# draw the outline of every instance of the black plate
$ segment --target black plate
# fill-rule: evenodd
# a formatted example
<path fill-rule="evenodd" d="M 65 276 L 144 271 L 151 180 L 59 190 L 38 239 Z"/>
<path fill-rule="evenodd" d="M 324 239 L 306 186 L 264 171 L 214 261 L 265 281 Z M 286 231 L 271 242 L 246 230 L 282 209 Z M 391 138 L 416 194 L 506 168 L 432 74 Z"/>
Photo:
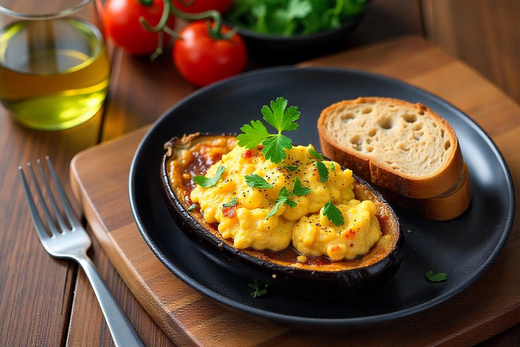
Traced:
<path fill-rule="evenodd" d="M 514 213 L 514 191 L 507 165 L 494 143 L 470 118 L 446 102 L 424 91 L 393 79 L 360 71 L 322 68 L 277 68 L 245 74 L 201 90 L 175 105 L 158 120 L 143 139 L 134 157 L 130 172 L 129 194 L 132 211 L 138 227 L 145 241 L 163 264 L 188 285 L 221 304 L 245 313 L 297 328 L 356 328 L 379 322 L 389 321 L 425 310 L 453 297 L 473 282 L 486 270 L 505 244 L 512 225 Z M 457 133 L 465 160 L 469 168 L 474 197 L 469 209 L 462 216 L 447 222 L 431 221 L 400 208 L 395 208 L 404 230 L 412 230 L 411 234 L 405 233 L 406 245 L 403 262 L 397 274 L 385 287 L 361 296 L 347 297 L 333 301 L 304 299 L 297 296 L 269 295 L 254 299 L 250 295 L 250 289 L 245 281 L 229 273 L 199 252 L 183 234 L 170 217 L 161 194 L 160 163 L 164 153 L 163 144 L 173 136 L 197 132 L 239 132 L 242 125 L 253 119 L 261 119 L 260 108 L 278 96 L 285 96 L 291 105 L 297 105 L 301 111 L 300 128 L 290 135 L 295 143 L 319 145 L 316 122 L 321 110 L 332 103 L 361 96 L 377 96 L 392 97 L 425 104 L 450 122 Z M 431 269 L 449 274 L 449 281 L 441 283 L 426 282 L 425 273 Z"/>

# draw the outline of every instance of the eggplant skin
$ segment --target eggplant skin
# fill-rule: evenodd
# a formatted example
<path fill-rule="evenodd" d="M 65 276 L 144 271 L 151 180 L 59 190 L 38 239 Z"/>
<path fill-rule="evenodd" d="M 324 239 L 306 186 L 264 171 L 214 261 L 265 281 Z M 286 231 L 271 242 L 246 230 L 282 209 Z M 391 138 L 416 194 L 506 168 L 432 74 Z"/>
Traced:
<path fill-rule="evenodd" d="M 235 135 L 216 135 L 196 133 L 179 138 L 175 137 L 165 144 L 166 153 L 163 157 L 161 167 L 162 194 L 172 218 L 181 230 L 203 254 L 229 271 L 249 281 L 258 280 L 271 285 L 276 290 L 305 296 L 320 297 L 324 295 L 340 295 L 365 292 L 383 286 L 395 275 L 401 263 L 404 245 L 404 237 L 397 216 L 382 196 L 367 183 L 355 175 L 354 192 L 358 198 L 371 200 L 378 206 L 378 215 L 383 235 L 392 235 L 392 241 L 386 249 L 377 249 L 377 246 L 359 260 L 337 262 L 337 267 L 318 267 L 307 268 L 299 263 L 295 266 L 291 263 L 273 260 L 266 256 L 265 252 L 248 249 L 235 249 L 232 241 L 221 238 L 219 233 L 205 222 L 200 213 L 188 210 L 189 205 L 184 198 L 178 196 L 183 189 L 182 187 L 173 187 L 168 170 L 170 162 L 178 159 L 182 151 L 190 150 L 195 144 L 221 137 L 234 137 Z"/>

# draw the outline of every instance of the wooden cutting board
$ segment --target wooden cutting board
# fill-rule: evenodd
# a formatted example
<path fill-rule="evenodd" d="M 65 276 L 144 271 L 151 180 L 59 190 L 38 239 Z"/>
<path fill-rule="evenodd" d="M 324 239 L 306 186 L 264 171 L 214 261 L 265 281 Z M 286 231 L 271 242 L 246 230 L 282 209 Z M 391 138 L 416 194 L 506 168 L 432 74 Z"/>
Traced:
<path fill-rule="evenodd" d="M 125 282 L 141 304 L 172 340 L 176 345 L 233 346 L 314 346 L 318 344 L 337 346 L 348 344 L 369 346 L 392 345 L 457 345 L 475 344 L 511 326 L 520 322 L 520 243 L 518 222 L 514 227 L 508 243 L 497 260 L 484 276 L 461 294 L 434 308 L 413 316 L 374 329 L 340 334 L 326 334 L 302 332 L 247 318 L 218 306 L 183 283 L 167 270 L 153 254 L 140 236 L 131 214 L 128 198 L 128 175 L 131 159 L 146 129 L 142 129 L 89 149 L 77 155 L 71 164 L 71 180 L 73 188 L 96 237 Z M 413 55 L 418 52 L 394 44 L 388 50 L 388 62 L 374 67 L 372 71 L 389 74 L 429 90 L 453 103 L 471 116 L 491 134 L 503 153 L 517 186 L 520 178 L 520 155 L 517 149 L 520 141 L 520 108 L 496 88 L 468 67 L 448 56 L 438 48 L 428 45 L 411 64 L 406 55 Z M 348 55 L 323 59 L 313 63 L 328 66 L 364 65 L 363 59 L 372 59 L 370 49 L 365 49 L 365 54 L 357 55 L 357 60 L 349 60 Z"/>

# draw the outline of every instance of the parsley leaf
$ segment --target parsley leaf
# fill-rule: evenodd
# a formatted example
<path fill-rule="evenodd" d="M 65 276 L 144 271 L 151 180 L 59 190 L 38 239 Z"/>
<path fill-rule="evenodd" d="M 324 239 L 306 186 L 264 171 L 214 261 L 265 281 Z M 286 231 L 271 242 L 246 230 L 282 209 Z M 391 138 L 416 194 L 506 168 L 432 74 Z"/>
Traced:
<path fill-rule="evenodd" d="M 275 214 L 280 207 L 287 201 L 287 198 L 285 197 L 283 198 L 279 197 L 273 207 L 266 216 L 266 220 L 268 219 Z"/>
<path fill-rule="evenodd" d="M 329 176 L 329 172 L 326 166 L 323 162 L 319 161 L 315 163 L 316 164 L 320 178 L 320 181 L 324 183 L 325 182 L 327 181 Z"/>
<path fill-rule="evenodd" d="M 284 203 L 292 208 L 293 208 L 297 206 L 297 202 L 294 201 L 287 198 Z"/>
<path fill-rule="evenodd" d="M 245 175 L 245 180 L 248 186 L 252 187 L 253 188 L 262 189 L 273 188 L 273 185 L 269 184 L 265 179 L 260 176 L 256 174 Z"/>
<path fill-rule="evenodd" d="M 292 131 L 298 129 L 298 123 L 294 123 L 300 118 L 300 113 L 295 105 L 287 108 L 288 101 L 282 97 L 278 97 L 275 101 L 271 101 L 270 106 L 263 106 L 261 112 L 265 121 L 277 130 L 277 134 L 269 134 L 267 130 L 261 121 L 251 121 L 251 124 L 244 125 L 241 129 L 243 133 L 237 136 L 239 146 L 252 149 L 261 143 L 264 146 L 263 153 L 266 159 L 279 164 L 286 156 L 285 149 L 292 149 L 292 140 L 281 133 L 284 131 Z"/>
<path fill-rule="evenodd" d="M 324 206 L 323 214 L 331 221 L 337 226 L 340 226 L 344 224 L 344 218 L 340 210 L 333 204 L 332 200 L 327 203 Z"/>
<path fill-rule="evenodd" d="M 309 148 L 309 151 L 313 157 L 319 160 L 324 160 L 324 159 L 323 155 L 317 152 L 311 148 Z"/>
<path fill-rule="evenodd" d="M 281 97 L 277 97 L 276 101 L 270 101 L 270 108 L 264 105 L 261 111 L 263 115 L 266 122 L 275 128 L 280 132 L 285 130 L 286 131 L 292 131 L 298 129 L 298 123 L 293 123 L 300 118 L 300 113 L 296 106 L 292 106 L 287 109 L 288 104 L 288 100 Z"/>
<path fill-rule="evenodd" d="M 271 161 L 274 163 L 280 163 L 286 156 L 284 149 L 292 149 L 292 143 L 291 139 L 283 135 L 278 135 L 280 136 L 276 136 L 268 138 L 261 143 L 264 145 L 263 153 L 266 159 Z"/>
<path fill-rule="evenodd" d="M 408 234 L 412 234 L 412 230 L 411 229 L 407 229 L 406 231 Z"/>
<path fill-rule="evenodd" d="M 290 194 L 287 188 L 285 186 L 281 188 L 279 193 L 279 197 L 278 197 L 277 201 L 282 198 L 284 197 L 287 198 L 291 195 Z"/>
<path fill-rule="evenodd" d="M 362 11 L 366 4 L 367 0 L 338 0 L 334 1 L 316 0 L 234 0 L 232 8 L 226 13 L 225 18 L 237 25 L 257 32 L 272 34 L 290 35 L 297 34 L 310 34 L 337 27 L 351 19 Z"/>
<path fill-rule="evenodd" d="M 223 207 L 231 207 L 235 205 L 237 201 L 237 197 L 234 197 L 230 202 L 223 204 Z"/>
<path fill-rule="evenodd" d="M 214 186 L 220 179 L 222 175 L 225 170 L 225 167 L 221 165 L 220 164 L 214 177 L 209 177 L 209 178 L 202 175 L 198 175 L 193 178 L 193 181 L 198 185 L 202 187 L 207 188 Z"/>
<path fill-rule="evenodd" d="M 279 208 L 284 204 L 286 204 L 291 207 L 296 207 L 297 203 L 294 201 L 289 199 L 292 195 L 301 196 L 306 195 L 311 193 L 311 189 L 307 187 L 303 187 L 298 177 L 296 177 L 294 182 L 292 191 L 290 193 L 285 186 L 280 189 L 279 195 L 274 206 L 273 207 L 266 216 L 266 219 L 274 215 Z"/>
<path fill-rule="evenodd" d="M 237 137 L 239 146 L 248 148 L 249 149 L 253 149 L 259 144 L 270 136 L 270 135 L 264 125 L 260 120 L 255 121 L 251 121 L 251 125 L 247 124 L 241 127 L 242 134 L 239 134 Z"/>
<path fill-rule="evenodd" d="M 434 274 L 433 269 L 431 270 L 427 271 L 425 275 L 429 282 L 443 282 L 448 280 L 448 275 L 445 273 L 440 273 Z"/>
<path fill-rule="evenodd" d="M 335 169 L 335 166 L 333 162 L 331 160 L 330 165 L 331 172 L 332 170 L 334 173 Z"/>
<path fill-rule="evenodd" d="M 197 206 L 196 204 L 193 204 L 189 206 L 187 210 L 190 211 L 191 211 L 195 210 Z"/>
<path fill-rule="evenodd" d="M 296 165 L 292 166 L 283 166 L 290 171 L 296 171 L 298 168 L 298 166 Z"/>
<path fill-rule="evenodd" d="M 293 189 L 291 194 L 301 197 L 302 196 L 307 195 L 311 193 L 311 189 L 307 187 L 303 187 L 298 177 L 296 177 L 294 183 Z"/>
<path fill-rule="evenodd" d="M 249 283 L 249 287 L 253 289 L 254 290 L 250 293 L 251 297 L 256 298 L 266 294 L 267 292 L 267 290 L 268 284 L 264 284 L 258 281 L 259 280 L 254 280 L 254 282 L 253 283 Z"/>
<path fill-rule="evenodd" d="M 290 0 L 287 6 L 287 15 L 288 19 L 292 21 L 293 19 L 300 18 L 305 18 L 312 10 L 313 9 L 311 4 L 306 0 Z"/>

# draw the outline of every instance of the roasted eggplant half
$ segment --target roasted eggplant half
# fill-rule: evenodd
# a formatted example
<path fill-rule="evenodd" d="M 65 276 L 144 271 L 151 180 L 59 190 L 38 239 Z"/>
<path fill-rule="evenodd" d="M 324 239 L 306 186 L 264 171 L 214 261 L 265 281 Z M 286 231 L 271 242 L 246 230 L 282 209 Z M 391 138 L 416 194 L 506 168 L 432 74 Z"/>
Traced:
<path fill-rule="evenodd" d="M 292 244 L 280 250 L 258 250 L 250 247 L 239 249 L 235 248 L 233 239 L 223 237 L 216 223 L 208 223 L 201 212 L 199 204 L 194 204 L 189 196 L 195 187 L 194 176 L 203 175 L 212 165 L 219 162 L 223 155 L 231 151 L 237 144 L 236 135 L 201 135 L 197 133 L 179 138 L 175 137 L 165 144 L 166 153 L 163 158 L 161 172 L 163 187 L 163 194 L 171 215 L 184 234 L 192 240 L 197 248 L 207 256 L 227 269 L 249 281 L 257 280 L 270 285 L 276 290 L 309 296 L 320 296 L 332 294 L 357 293 L 382 286 L 394 276 L 400 265 L 403 245 L 403 237 L 397 217 L 391 208 L 377 192 L 368 184 L 354 175 L 352 187 L 356 200 L 371 200 L 377 208 L 376 217 L 380 227 L 381 237 L 370 249 L 367 253 L 350 260 L 333 261 L 327 256 L 302 255 Z"/>

